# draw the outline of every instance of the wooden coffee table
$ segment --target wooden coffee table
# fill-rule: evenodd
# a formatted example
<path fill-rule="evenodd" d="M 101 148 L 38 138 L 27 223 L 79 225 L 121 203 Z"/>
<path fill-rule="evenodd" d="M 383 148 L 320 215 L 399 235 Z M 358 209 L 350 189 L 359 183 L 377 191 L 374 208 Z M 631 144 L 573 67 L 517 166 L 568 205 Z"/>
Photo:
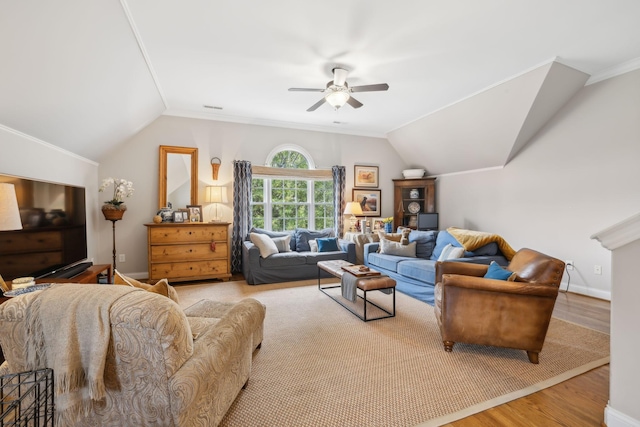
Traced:
<path fill-rule="evenodd" d="M 395 280 L 374 270 L 354 275 L 359 278 L 356 283 L 357 289 L 361 291 L 362 295 L 358 293 L 357 297 L 363 300 L 364 304 L 364 315 L 362 316 L 350 306 L 344 303 L 342 295 L 335 297 L 326 291 L 328 289 L 341 288 L 341 284 L 334 284 L 322 286 L 321 281 L 321 271 L 325 271 L 335 277 L 341 279 L 344 274 L 351 274 L 343 268 L 353 266 L 353 264 L 342 260 L 336 260 L 332 261 L 320 261 L 317 263 L 318 269 L 318 289 L 334 300 L 360 319 L 366 322 L 373 320 L 377 320 L 391 317 L 395 317 L 396 306 L 395 289 L 396 284 Z M 384 308 L 367 298 L 367 293 L 373 291 L 386 291 L 390 293 L 392 297 L 392 309 L 390 310 Z M 387 314 L 385 315 L 373 318 L 367 318 L 367 305 L 372 305 Z"/>

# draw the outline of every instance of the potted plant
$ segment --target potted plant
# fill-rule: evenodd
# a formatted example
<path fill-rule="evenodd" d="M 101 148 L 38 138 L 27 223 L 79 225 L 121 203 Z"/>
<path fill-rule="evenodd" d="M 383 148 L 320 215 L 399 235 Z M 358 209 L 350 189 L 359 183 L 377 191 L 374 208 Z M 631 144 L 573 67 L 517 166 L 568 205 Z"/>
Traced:
<path fill-rule="evenodd" d="M 110 177 L 103 180 L 99 190 L 101 192 L 105 191 L 110 185 L 113 185 L 113 198 L 103 203 L 102 210 L 103 214 L 107 220 L 120 220 L 127 208 L 123 200 L 125 197 L 129 197 L 134 193 L 133 183 L 124 179 L 112 178 Z"/>

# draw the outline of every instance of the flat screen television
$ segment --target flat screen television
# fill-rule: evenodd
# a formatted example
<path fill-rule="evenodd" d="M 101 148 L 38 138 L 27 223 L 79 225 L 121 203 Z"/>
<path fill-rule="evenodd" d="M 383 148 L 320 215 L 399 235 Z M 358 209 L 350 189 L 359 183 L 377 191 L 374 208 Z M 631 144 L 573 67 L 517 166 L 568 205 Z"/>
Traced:
<path fill-rule="evenodd" d="M 23 229 L 14 231 L 0 231 L 0 273 L 5 280 L 11 280 L 17 277 L 29 277 L 42 278 L 70 268 L 87 259 L 87 252 L 85 188 L 23 178 L 0 174 L 0 182 L 13 183 L 15 188 Z"/>
<path fill-rule="evenodd" d="M 419 213 L 417 219 L 417 230 L 438 230 L 438 213 Z"/>

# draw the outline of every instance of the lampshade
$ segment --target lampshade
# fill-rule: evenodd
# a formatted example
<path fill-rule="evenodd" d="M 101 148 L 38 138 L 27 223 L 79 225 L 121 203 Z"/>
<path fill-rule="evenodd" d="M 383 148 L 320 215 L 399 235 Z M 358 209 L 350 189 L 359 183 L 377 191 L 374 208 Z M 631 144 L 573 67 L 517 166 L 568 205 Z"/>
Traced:
<path fill-rule="evenodd" d="M 0 231 L 20 230 L 22 227 L 14 184 L 4 183 L 0 183 Z"/>
<path fill-rule="evenodd" d="M 348 202 L 345 208 L 344 215 L 363 215 L 363 210 L 362 212 L 361 205 L 357 202 Z"/>
<path fill-rule="evenodd" d="M 330 93 L 325 96 L 326 102 L 336 109 L 341 107 L 347 102 L 350 97 L 349 93 L 345 91 L 335 91 Z"/>
<path fill-rule="evenodd" d="M 226 187 L 222 186 L 206 186 L 205 201 L 207 203 L 228 203 Z"/>

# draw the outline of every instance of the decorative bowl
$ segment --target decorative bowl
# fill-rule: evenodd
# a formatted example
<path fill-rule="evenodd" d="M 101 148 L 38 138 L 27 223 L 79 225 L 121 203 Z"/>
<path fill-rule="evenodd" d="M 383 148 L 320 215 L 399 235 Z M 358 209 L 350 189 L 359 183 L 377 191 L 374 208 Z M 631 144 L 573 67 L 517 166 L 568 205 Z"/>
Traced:
<path fill-rule="evenodd" d="M 402 171 L 402 173 L 405 179 L 410 179 L 421 178 L 423 177 L 425 173 L 425 169 L 407 169 Z"/>

